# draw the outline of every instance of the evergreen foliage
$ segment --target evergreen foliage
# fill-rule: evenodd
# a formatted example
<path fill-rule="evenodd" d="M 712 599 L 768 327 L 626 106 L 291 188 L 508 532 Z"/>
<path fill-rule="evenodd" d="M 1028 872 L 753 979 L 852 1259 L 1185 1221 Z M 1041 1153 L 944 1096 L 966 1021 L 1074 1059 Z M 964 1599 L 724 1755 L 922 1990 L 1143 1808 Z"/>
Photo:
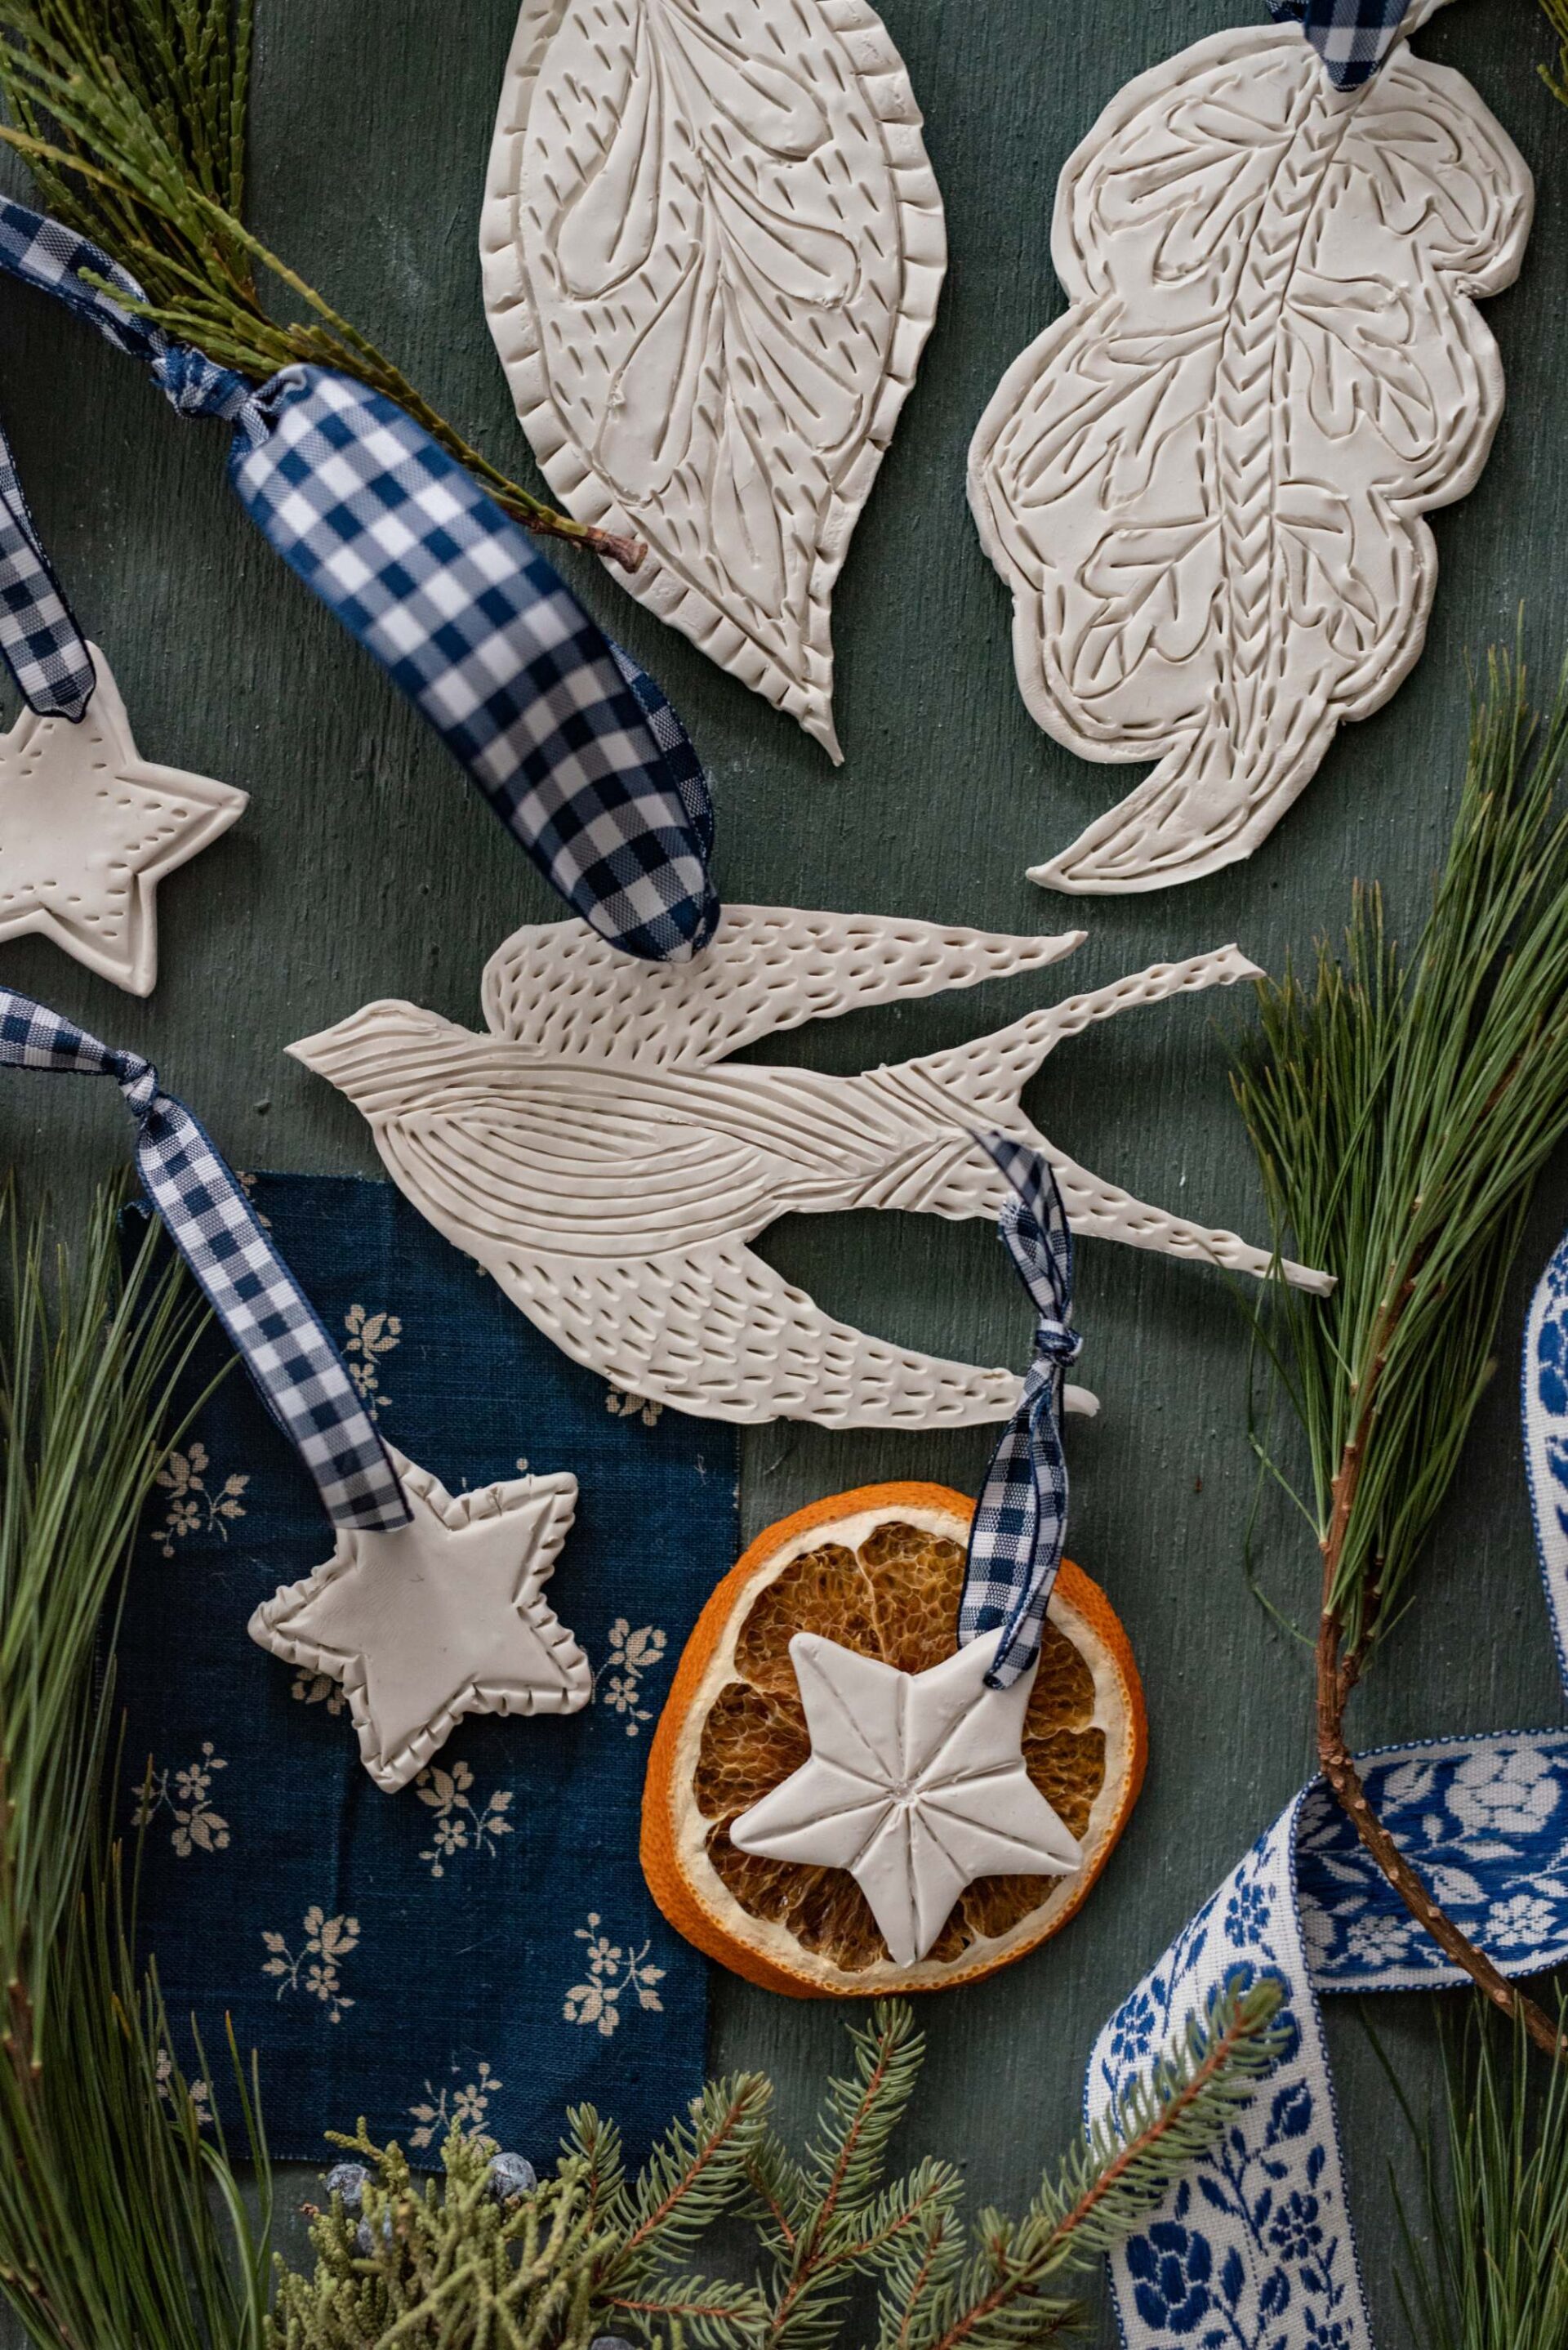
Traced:
<path fill-rule="evenodd" d="M 1419 2156 L 1428 2239 L 1420 2244 L 1401 2204 L 1400 2215 L 1407 2259 L 1398 2284 L 1411 2334 L 1429 2350 L 1562 2350 L 1568 2338 L 1568 2071 L 1560 2065 L 1544 2072 L 1530 2056 L 1526 2035 L 1473 2000 L 1463 2027 L 1443 2031 L 1444 2102 L 1441 2122 L 1422 2127 L 1406 2106 Z M 1564 2028 L 1563 2003 L 1557 2002 L 1558 2030 Z"/>
<path fill-rule="evenodd" d="M 576 541 L 635 568 L 640 548 L 556 512 L 484 459 L 410 383 L 395 363 L 249 230 L 243 217 L 254 0 L 0 0 L 0 81 L 10 118 L 0 137 L 28 160 L 47 209 L 97 244 L 145 289 L 145 314 L 169 333 L 258 383 L 294 361 L 342 370 L 396 401 L 482 481 L 499 504 L 528 527 Z"/>
<path fill-rule="evenodd" d="M 710 2085 L 633 2180 L 626 2176 L 617 2131 L 588 2107 L 576 2110 L 556 2168 L 530 2192 L 497 2202 L 489 2143 L 454 2131 L 443 2149 L 444 2178 L 419 2184 L 400 2150 L 358 2136 L 337 2141 L 366 2166 L 348 2207 L 338 2195 L 312 2215 L 313 2270 L 280 2269 L 268 2350 L 587 2350 L 610 2337 L 698 2350 L 834 2350 L 846 2337 L 855 2279 L 876 2284 L 876 2350 L 1017 2350 L 1061 2337 L 1083 2314 L 1062 2285 L 1137 2227 L 1223 2127 L 1279 2051 L 1277 1985 L 1227 1989 L 1112 2113 L 1044 2181 L 1022 2220 L 988 2210 L 966 2226 L 961 2181 L 953 2165 L 929 2158 L 889 2180 L 888 2148 L 917 2085 L 924 2048 L 907 2003 L 881 2004 L 850 2031 L 851 2067 L 831 2082 L 805 2150 L 795 2155 L 770 2126 L 771 2084 L 755 2074 Z M 693 2273 L 691 2263 L 706 2231 L 723 2217 L 748 2223 L 758 2257 L 749 2280 Z"/>
<path fill-rule="evenodd" d="M 1321 942 L 1313 975 L 1259 983 L 1259 1025 L 1238 1049 L 1234 1089 L 1262 1172 L 1277 1245 L 1337 1275 L 1335 1293 L 1324 1301 L 1275 1285 L 1258 1323 L 1306 1441 L 1312 1485 L 1299 1505 L 1314 1538 L 1321 1572 L 1316 1699 L 1319 1761 L 1366 1846 L 1424 1928 L 1501 2008 L 1522 2013 L 1543 2047 L 1557 2046 L 1554 2029 L 1449 1922 L 1371 1812 L 1344 1737 L 1346 1705 L 1370 1658 L 1408 1606 L 1428 1536 L 1449 1492 L 1480 1393 L 1492 1372 L 1498 1320 L 1539 1173 L 1568 1129 L 1568 818 L 1556 799 L 1568 754 L 1568 689 L 1538 721 L 1519 659 L 1494 653 L 1473 712 L 1460 806 L 1429 916 L 1407 960 L 1386 936 L 1379 892 L 1357 886 L 1342 954 Z"/>

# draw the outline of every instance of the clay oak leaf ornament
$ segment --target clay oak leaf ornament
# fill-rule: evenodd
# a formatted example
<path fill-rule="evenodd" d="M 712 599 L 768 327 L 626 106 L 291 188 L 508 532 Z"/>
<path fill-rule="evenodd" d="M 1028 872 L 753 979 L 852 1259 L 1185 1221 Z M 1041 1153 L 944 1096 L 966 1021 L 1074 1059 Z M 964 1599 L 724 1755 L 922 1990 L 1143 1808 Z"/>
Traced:
<path fill-rule="evenodd" d="M 342 1682 L 366 1769 L 384 1793 L 397 1793 L 426 1765 L 465 1714 L 573 1713 L 590 1701 L 593 1674 L 582 1651 L 542 1596 L 575 1516 L 578 1483 L 568 1471 L 532 1476 L 452 1496 L 434 1476 L 388 1448 L 413 1513 L 411 1524 L 392 1534 L 338 1529 L 334 1557 L 255 1609 L 248 1627 L 251 1638 L 288 1665 Z"/>
<path fill-rule="evenodd" d="M 831 593 L 934 317 L 946 257 L 944 219 L 907 74 L 877 16 L 860 0 L 524 0 L 500 99 L 481 234 L 486 310 L 521 421 L 552 491 L 576 517 L 647 542 L 641 566 L 617 581 L 839 757 L 832 714 Z"/>
<path fill-rule="evenodd" d="M 980 422 L 970 452 L 969 495 L 984 547 L 1012 590 L 1014 664 L 1025 703 L 1043 729 L 1088 760 L 1159 762 L 1137 788 L 1030 878 L 1066 893 L 1134 892 L 1194 879 L 1251 854 L 1311 779 L 1341 723 L 1364 718 L 1390 698 L 1419 656 L 1436 583 L 1436 547 L 1422 514 L 1468 493 L 1481 472 L 1504 400 L 1501 360 L 1473 299 L 1500 292 L 1517 276 L 1531 224 L 1533 184 L 1524 161 L 1463 77 L 1399 47 L 1363 89 L 1336 93 L 1297 25 L 1245 27 L 1204 39 L 1126 86 L 1064 168 L 1056 197 L 1052 258 L 1072 305 L 1009 369 Z"/>
<path fill-rule="evenodd" d="M 103 651 L 89 645 L 97 682 L 86 713 L 77 721 L 25 709 L 14 728 L 0 738 L 0 941 L 32 933 L 43 935 L 99 976 L 140 997 L 151 993 L 157 975 L 156 889 L 160 881 L 206 848 L 235 822 L 248 805 L 247 794 L 223 783 L 146 761 L 138 751 L 121 698 Z"/>
<path fill-rule="evenodd" d="M 1264 1275 L 1273 1264 L 1268 1252 L 1145 1205 L 1087 1172 L 1033 1129 L 1020 1107 L 1021 1088 L 1060 1039 L 1129 1007 L 1258 975 L 1234 947 L 1153 968 L 1041 1010 L 983 1039 L 853 1076 L 730 1060 L 742 1046 L 810 1021 L 1059 962 L 1085 934 L 1017 939 L 888 918 L 730 905 L 710 949 L 690 965 L 633 963 L 576 920 L 522 929 L 496 952 L 483 973 L 484 1037 L 405 1002 L 379 1002 L 288 1050 L 345 1093 L 369 1120 L 381 1156 L 406 1196 L 568 1355 L 638 1396 L 718 1419 L 921 1428 L 1006 1419 L 1021 1392 L 1016 1373 L 934 1358 L 840 1325 L 752 1252 L 750 1242 L 781 1215 L 877 1208 L 995 1220 L 1009 1189 L 977 1134 L 1000 1129 L 1047 1155 L 1075 1229 Z M 1290 1280 L 1323 1292 L 1327 1276 L 1286 1264 Z M 1067 1408 L 1094 1409 L 1093 1399 L 1069 1388 Z"/>
<path fill-rule="evenodd" d="M 1028 1775 L 1021 1741 L 1039 1660 L 1009 1687 L 995 1690 L 984 1683 L 1002 1636 L 999 1630 L 915 1675 L 811 1633 L 796 1634 L 789 1647 L 811 1743 L 809 1760 L 730 1825 L 730 1841 L 741 1851 L 775 1859 L 846 1869 L 860 1887 L 896 1964 L 913 1967 L 929 1952 L 967 1885 L 990 1874 L 1068 1876 L 1082 1866 L 1083 1849 Z"/>

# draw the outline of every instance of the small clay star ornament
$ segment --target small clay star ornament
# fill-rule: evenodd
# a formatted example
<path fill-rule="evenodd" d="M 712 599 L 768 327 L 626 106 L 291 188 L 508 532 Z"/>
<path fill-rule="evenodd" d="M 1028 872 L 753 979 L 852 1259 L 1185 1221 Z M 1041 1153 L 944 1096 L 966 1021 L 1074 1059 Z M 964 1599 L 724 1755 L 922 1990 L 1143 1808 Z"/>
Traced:
<path fill-rule="evenodd" d="M 98 681 L 86 713 L 78 722 L 25 710 L 16 727 L 0 738 L 0 941 L 37 931 L 93 971 L 138 996 L 151 993 L 157 975 L 156 889 L 161 879 L 205 848 L 236 821 L 247 805 L 247 794 L 223 783 L 142 760 L 137 749 L 121 699 L 102 650 L 89 647 Z"/>
<path fill-rule="evenodd" d="M 1001 1632 L 974 1641 L 925 1671 L 912 1675 L 815 1634 L 797 1633 L 789 1644 L 813 1751 L 807 1762 L 731 1825 L 731 1842 L 746 1854 L 846 1869 L 861 1887 L 895 1962 L 912 1966 L 930 1950 L 961 1893 L 973 1879 L 992 1874 L 1069 1875 L 1083 1864 L 1080 1846 L 1028 1776 L 1021 1748 L 1023 1724 L 1036 1668 L 1001 1690 L 985 1686 Z"/>
<path fill-rule="evenodd" d="M 566 1472 L 533 1476 L 452 1497 L 434 1476 L 388 1449 L 413 1512 L 412 1524 L 393 1534 L 339 1529 L 335 1555 L 305 1580 L 282 1589 L 255 1611 L 248 1627 L 252 1638 L 290 1665 L 341 1681 L 366 1768 L 383 1791 L 394 1794 L 417 1775 L 466 1713 L 572 1713 L 589 1702 L 593 1679 L 586 1656 L 541 1596 L 575 1516 L 578 1483 Z"/>

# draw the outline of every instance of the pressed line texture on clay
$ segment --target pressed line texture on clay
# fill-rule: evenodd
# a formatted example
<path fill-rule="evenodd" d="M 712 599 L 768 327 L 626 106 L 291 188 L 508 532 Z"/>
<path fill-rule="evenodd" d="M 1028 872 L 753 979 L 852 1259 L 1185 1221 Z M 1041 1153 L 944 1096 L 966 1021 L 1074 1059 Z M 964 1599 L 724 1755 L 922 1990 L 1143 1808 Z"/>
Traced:
<path fill-rule="evenodd" d="M 1039 725 L 1086 759 L 1159 762 L 1149 777 L 1031 878 L 1065 892 L 1135 892 L 1196 879 L 1251 854 L 1311 779 L 1341 723 L 1365 717 L 1391 697 L 1419 655 L 1436 582 L 1436 549 L 1422 513 L 1465 494 L 1479 478 L 1504 402 L 1501 364 L 1472 298 L 1497 293 L 1517 275 L 1530 228 L 1533 184 L 1521 155 L 1462 76 L 1398 49 L 1364 90 L 1337 94 L 1296 26 L 1245 28 L 1203 40 L 1126 87 L 1069 161 L 1058 185 L 1052 257 L 1072 305 L 1009 369 L 980 422 L 970 453 L 970 498 L 984 546 L 1013 593 L 1013 651 L 1021 691 Z"/>
<path fill-rule="evenodd" d="M 994 1219 L 1011 1190 L 977 1134 L 1000 1128 L 1047 1154 L 1075 1229 L 1263 1276 L 1270 1253 L 1146 1205 L 1079 1167 L 1036 1131 L 1020 1109 L 1020 1090 L 1059 1041 L 1128 1007 L 1257 975 L 1234 947 L 1155 967 L 1035 1012 L 988 1037 L 853 1076 L 729 1060 L 742 1045 L 809 1021 L 1059 962 L 1084 936 L 1010 938 L 890 918 L 729 906 L 711 948 L 689 965 L 634 963 L 576 920 L 521 930 L 493 956 L 483 979 L 484 1037 L 407 1003 L 377 1002 L 290 1052 L 345 1092 L 370 1122 L 380 1154 L 406 1196 L 565 1351 L 632 1393 L 704 1417 L 915 1428 L 1002 1419 L 1014 1409 L 1022 1382 L 1013 1371 L 936 1359 L 837 1323 L 753 1253 L 749 1243 L 781 1215 L 871 1208 Z M 1287 1265 L 1290 1276 L 1320 1290 L 1324 1277 Z M 1068 1387 L 1067 1408 L 1093 1409 L 1093 1399 Z"/>
<path fill-rule="evenodd" d="M 481 230 L 485 306 L 520 419 L 552 491 L 576 517 L 647 541 L 642 565 L 617 581 L 840 757 L 832 712 L 831 592 L 934 317 L 947 255 L 942 210 L 908 76 L 877 16 L 857 0 L 524 0 L 501 94 Z"/>

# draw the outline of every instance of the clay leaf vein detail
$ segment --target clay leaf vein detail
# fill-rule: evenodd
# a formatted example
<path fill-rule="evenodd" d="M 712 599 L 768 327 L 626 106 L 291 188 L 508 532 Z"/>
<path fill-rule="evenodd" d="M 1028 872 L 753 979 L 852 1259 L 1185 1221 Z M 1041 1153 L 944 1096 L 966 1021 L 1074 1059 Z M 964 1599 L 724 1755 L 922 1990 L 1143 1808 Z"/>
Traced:
<path fill-rule="evenodd" d="M 855 0 L 525 0 L 498 118 L 483 236 L 488 312 L 524 427 L 555 492 L 581 517 L 619 518 L 650 550 L 625 585 L 838 754 L 831 711 L 830 592 L 932 318 L 945 259 L 941 209 L 908 79 L 877 17 Z"/>
<path fill-rule="evenodd" d="M 983 543 L 1014 594 L 1014 658 L 1024 701 L 1044 728 L 1087 758 L 1159 761 L 1145 783 L 1032 877 L 1067 892 L 1135 891 L 1195 879 L 1251 852 L 1314 774 L 1340 723 L 1366 715 L 1394 691 L 1418 655 L 1436 583 L 1436 551 L 1421 515 L 1474 486 L 1502 410 L 1501 366 L 1471 297 L 1497 292 L 1517 274 L 1530 224 L 1532 184 L 1517 151 L 1461 77 L 1400 50 L 1365 92 L 1335 94 L 1293 26 L 1218 35 L 1128 85 L 1064 170 L 1052 250 L 1073 306 L 1009 369 L 979 426 L 971 452 L 970 495 Z"/>

